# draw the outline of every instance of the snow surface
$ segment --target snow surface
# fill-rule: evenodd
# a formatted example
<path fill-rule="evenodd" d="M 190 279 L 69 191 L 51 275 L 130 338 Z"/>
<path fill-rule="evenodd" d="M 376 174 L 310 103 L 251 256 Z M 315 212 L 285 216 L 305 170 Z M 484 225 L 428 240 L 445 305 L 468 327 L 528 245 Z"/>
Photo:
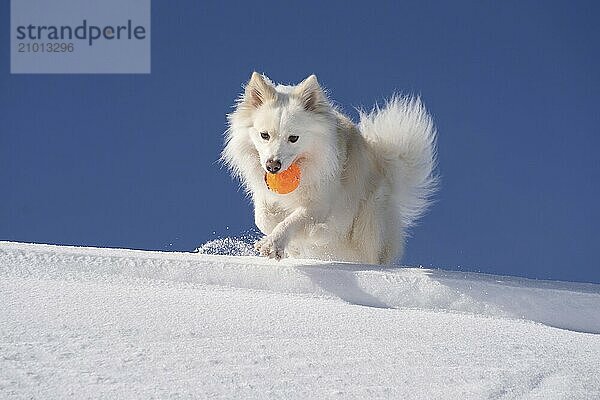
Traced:
<path fill-rule="evenodd" d="M 0 398 L 79 398 L 304 398 L 487 399 L 600 399 L 600 285 L 546 281 L 426 269 L 394 268 L 301 260 L 270 261 L 261 258 L 55 246 L 0 242 Z"/>

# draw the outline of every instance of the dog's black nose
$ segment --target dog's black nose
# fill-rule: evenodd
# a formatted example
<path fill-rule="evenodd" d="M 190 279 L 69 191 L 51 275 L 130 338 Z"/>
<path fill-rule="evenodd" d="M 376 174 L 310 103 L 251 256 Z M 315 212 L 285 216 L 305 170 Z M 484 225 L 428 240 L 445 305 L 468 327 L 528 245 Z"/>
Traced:
<path fill-rule="evenodd" d="M 278 160 L 269 159 L 266 163 L 266 169 L 271 173 L 277 173 L 281 168 L 281 162 Z"/>

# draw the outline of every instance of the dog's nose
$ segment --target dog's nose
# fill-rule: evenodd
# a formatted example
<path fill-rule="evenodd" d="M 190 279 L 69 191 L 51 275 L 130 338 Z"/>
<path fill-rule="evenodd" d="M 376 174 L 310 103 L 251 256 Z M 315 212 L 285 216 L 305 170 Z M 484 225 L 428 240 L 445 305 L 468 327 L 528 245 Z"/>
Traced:
<path fill-rule="evenodd" d="M 266 163 L 266 169 L 271 173 L 277 173 L 281 168 L 281 163 L 279 160 L 269 159 Z"/>

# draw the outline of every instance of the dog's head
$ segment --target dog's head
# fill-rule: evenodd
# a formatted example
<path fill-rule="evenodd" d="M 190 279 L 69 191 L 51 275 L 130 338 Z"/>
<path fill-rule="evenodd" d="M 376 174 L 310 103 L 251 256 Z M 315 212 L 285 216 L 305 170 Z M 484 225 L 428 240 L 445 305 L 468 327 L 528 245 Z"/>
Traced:
<path fill-rule="evenodd" d="M 265 172 L 276 173 L 286 170 L 292 163 L 297 162 L 301 167 L 304 180 L 322 174 L 328 175 L 332 172 L 326 169 L 335 168 L 328 150 L 335 146 L 335 135 L 336 123 L 333 109 L 314 75 L 310 76 L 295 86 L 274 85 L 267 77 L 254 72 L 237 104 L 235 111 L 229 115 L 230 128 L 227 133 L 226 146 L 223 156 L 226 163 L 244 179 L 247 174 L 246 168 L 261 168 L 261 175 Z M 254 171 L 255 176 L 260 175 Z"/>

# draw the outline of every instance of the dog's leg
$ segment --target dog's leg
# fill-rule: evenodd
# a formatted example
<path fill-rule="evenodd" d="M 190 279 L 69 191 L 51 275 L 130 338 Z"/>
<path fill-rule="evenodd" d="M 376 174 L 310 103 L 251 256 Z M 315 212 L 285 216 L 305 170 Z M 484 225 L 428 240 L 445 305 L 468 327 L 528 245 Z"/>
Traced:
<path fill-rule="evenodd" d="M 310 220 L 309 215 L 306 209 L 301 207 L 294 211 L 276 226 L 271 233 L 264 237 L 256 243 L 255 247 L 261 255 L 279 260 L 284 257 L 286 247 L 289 241 L 291 236 L 307 223 Z"/>
<path fill-rule="evenodd" d="M 261 200 L 256 200 L 254 209 L 255 219 L 255 224 L 264 235 L 269 235 L 279 223 L 285 219 L 285 215 L 283 211 L 278 208 L 273 206 L 269 207 L 267 203 Z"/>
<path fill-rule="evenodd" d="M 270 219 L 266 211 L 264 204 L 260 203 L 256 203 L 254 212 L 255 216 L 255 223 L 256 225 L 262 233 L 267 234 L 271 232 L 275 225 L 273 223 Z"/>

